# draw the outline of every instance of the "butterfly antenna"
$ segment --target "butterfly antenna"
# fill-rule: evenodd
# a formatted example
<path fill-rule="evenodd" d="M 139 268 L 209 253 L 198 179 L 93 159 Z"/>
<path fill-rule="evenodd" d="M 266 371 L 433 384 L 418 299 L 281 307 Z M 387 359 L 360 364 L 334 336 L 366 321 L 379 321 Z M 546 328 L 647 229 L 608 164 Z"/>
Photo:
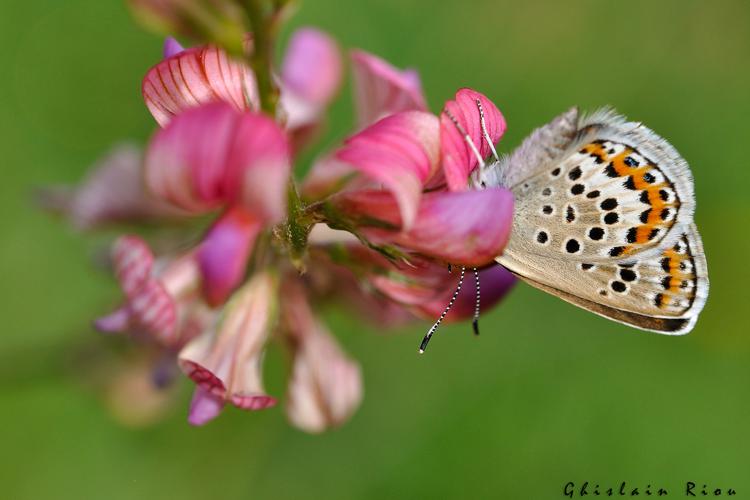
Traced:
<path fill-rule="evenodd" d="M 483 107 L 481 103 L 480 99 L 476 99 L 477 106 L 480 116 L 480 123 L 483 136 L 489 147 L 496 161 L 500 160 L 497 152 L 489 134 L 486 125 L 485 117 Z"/>
<path fill-rule="evenodd" d="M 434 324 L 430 328 L 420 344 L 419 353 L 423 354 L 431 338 L 452 307 L 461 289 L 465 274 L 465 267 L 461 267 L 459 280 L 458 284 L 448 304 Z"/>
<path fill-rule="evenodd" d="M 476 291 L 476 297 L 474 314 L 473 318 L 472 323 L 473 330 L 475 335 L 479 335 L 479 322 L 478 324 L 480 313 L 480 282 L 479 273 L 476 267 L 472 269 L 473 271 L 475 279 Z"/>
<path fill-rule="evenodd" d="M 473 142 L 470 136 L 463 127 L 453 115 L 451 112 L 446 109 L 443 112 L 445 113 L 463 137 L 465 141 L 477 159 L 480 167 L 483 168 L 485 167 L 485 163 L 477 147 Z"/>

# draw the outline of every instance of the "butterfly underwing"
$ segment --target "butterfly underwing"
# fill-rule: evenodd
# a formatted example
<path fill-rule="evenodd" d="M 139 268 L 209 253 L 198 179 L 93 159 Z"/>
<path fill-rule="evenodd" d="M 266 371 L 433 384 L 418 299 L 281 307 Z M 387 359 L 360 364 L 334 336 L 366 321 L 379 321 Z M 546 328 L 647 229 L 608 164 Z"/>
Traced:
<path fill-rule="evenodd" d="M 512 154 L 480 169 L 474 179 L 476 186 L 504 186 L 514 193 L 515 205 L 511 236 L 505 252 L 495 260 L 531 285 L 604 317 L 645 330 L 668 334 L 686 334 L 692 329 L 706 300 L 709 287 L 706 262 L 700 237 L 693 221 L 695 202 L 692 176 L 686 162 L 669 143 L 641 123 L 631 122 L 607 108 L 583 117 L 573 108 L 532 133 Z"/>

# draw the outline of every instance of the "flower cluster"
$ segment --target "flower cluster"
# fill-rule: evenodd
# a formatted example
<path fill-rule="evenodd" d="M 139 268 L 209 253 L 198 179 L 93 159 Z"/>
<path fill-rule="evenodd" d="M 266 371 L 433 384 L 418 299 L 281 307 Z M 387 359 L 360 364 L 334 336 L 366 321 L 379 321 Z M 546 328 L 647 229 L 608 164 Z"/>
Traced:
<path fill-rule="evenodd" d="M 502 114 L 488 98 L 472 89 L 460 89 L 437 116 L 429 111 L 415 70 L 401 71 L 375 56 L 359 50 L 351 53 L 357 130 L 338 147 L 320 156 L 300 183 L 292 175 L 299 152 L 318 137 L 327 109 L 341 85 L 343 63 L 338 46 L 327 34 L 307 27 L 293 34 L 280 67 L 269 75 L 251 64 L 262 40 L 246 34 L 242 41 L 241 56 L 212 44 L 185 49 L 171 37 L 165 42 L 164 59 L 147 71 L 142 88 L 145 104 L 159 126 L 142 154 L 131 146 L 118 147 L 75 191 L 48 193 L 47 203 L 64 211 L 77 226 L 88 229 L 112 223 L 145 221 L 169 230 L 164 237 L 123 235 L 113 243 L 111 263 L 125 298 L 121 306 L 95 323 L 102 332 L 123 332 L 160 348 L 196 386 L 188 420 L 198 426 L 216 417 L 226 405 L 253 411 L 273 406 L 278 400 L 265 392 L 262 374 L 263 353 L 272 338 L 288 349 L 291 361 L 285 408 L 291 424 L 314 433 L 344 422 L 361 402 L 362 384 L 359 366 L 343 351 L 311 306 L 331 297 L 344 300 L 359 313 L 385 324 L 416 316 L 435 319 L 450 301 L 454 306 L 445 320 L 463 320 L 496 303 L 511 287 L 515 279 L 501 267 L 490 265 L 507 243 L 511 226 L 513 195 L 503 188 L 473 189 L 469 179 L 482 157 L 488 157 L 507 128 Z M 482 283 L 481 300 L 469 286 L 454 295 L 458 275 L 446 271 L 450 265 L 475 268 Z M 170 10 L 172 4 L 191 5 L 187 2 L 136 2 Z M 277 93 L 268 95 L 268 80 Z"/>

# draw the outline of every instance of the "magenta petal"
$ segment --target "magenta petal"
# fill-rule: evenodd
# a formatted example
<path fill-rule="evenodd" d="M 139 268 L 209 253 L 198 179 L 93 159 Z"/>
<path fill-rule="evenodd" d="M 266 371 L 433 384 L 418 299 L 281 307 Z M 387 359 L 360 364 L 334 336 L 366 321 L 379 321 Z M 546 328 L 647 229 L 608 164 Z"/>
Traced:
<path fill-rule="evenodd" d="M 238 110 L 258 109 L 258 94 L 255 78 L 251 70 L 242 63 L 230 58 L 224 51 L 212 46 L 204 46 L 184 50 L 156 65 L 147 72 L 142 84 L 142 91 L 147 107 L 159 124 L 164 127 L 174 116 L 187 109 L 211 102 L 221 101 L 229 103 Z"/>
<path fill-rule="evenodd" d="M 186 49 L 175 39 L 171 37 L 167 37 L 164 42 L 163 51 L 163 57 L 166 59 L 178 54 Z"/>
<path fill-rule="evenodd" d="M 491 153 L 490 146 L 483 137 L 480 121 L 480 116 L 477 101 L 481 102 L 484 113 L 487 130 L 493 144 L 497 143 L 506 130 L 506 121 L 495 105 L 483 95 L 473 90 L 465 88 L 457 92 L 454 100 L 446 102 L 444 110 L 452 114 L 467 133 L 483 158 L 489 157 Z M 467 188 L 467 182 L 470 174 L 478 164 L 478 160 L 463 136 L 444 111 L 440 119 L 441 143 L 441 155 L 445 177 L 450 190 L 463 190 Z"/>
<path fill-rule="evenodd" d="M 150 277 L 154 261 L 154 257 L 148 246 L 141 238 L 131 235 L 126 235 L 118 238 L 112 248 L 112 259 L 115 273 L 126 296 L 132 297 L 136 292 Z"/>
<path fill-rule="evenodd" d="M 285 134 L 273 120 L 262 115 L 237 111 L 226 103 L 214 103 L 186 111 L 156 133 L 149 146 L 145 160 L 145 174 L 147 187 L 160 198 L 191 213 L 203 213 L 227 204 L 240 203 L 271 224 L 283 218 L 286 205 L 285 189 L 291 170 L 289 145 Z"/>
<path fill-rule="evenodd" d="M 224 403 L 223 399 L 212 394 L 197 385 L 190 406 L 188 421 L 191 425 L 198 426 L 204 425 L 218 416 L 224 407 Z"/>
<path fill-rule="evenodd" d="M 291 37 L 281 69 L 281 78 L 286 89 L 307 102 L 319 105 L 327 105 L 333 97 L 338 89 L 341 82 L 342 64 L 339 48 L 334 40 L 325 33 L 313 28 L 303 28 L 296 31 Z"/>
<path fill-rule="evenodd" d="M 286 214 L 288 181 L 291 174 L 290 146 L 286 134 L 273 120 L 264 115 L 244 113 L 237 124 L 235 132 L 236 137 L 232 148 L 227 158 L 226 173 L 224 181 L 224 191 L 229 200 L 237 203 L 258 216 L 267 224 L 274 224 L 281 221 Z"/>
<path fill-rule="evenodd" d="M 156 133 L 150 143 L 145 158 L 145 178 L 147 186 L 153 194 L 175 206 L 193 213 L 203 213 L 219 207 L 226 201 L 224 186 L 228 153 L 235 139 L 236 125 L 241 115 L 227 104 L 217 103 L 204 106 L 184 112 L 167 126 Z"/>
<path fill-rule="evenodd" d="M 425 111 L 427 107 L 417 72 L 413 70 L 399 70 L 380 58 L 364 51 L 354 50 L 351 54 L 353 66 L 355 104 L 358 126 L 364 127 L 383 117 L 403 111 L 414 110 Z"/>
<path fill-rule="evenodd" d="M 458 265 L 481 266 L 489 262 L 502 253 L 510 234 L 513 212 L 513 197 L 511 192 L 502 188 L 494 188 L 476 191 L 448 192 L 434 192 L 423 195 L 417 216 L 412 228 L 406 231 L 363 228 L 363 233 L 376 243 L 397 245 L 428 256 Z M 365 213 L 398 229 L 401 224 L 398 208 L 386 193 L 370 192 L 349 193 L 340 200 L 339 209 L 350 214 Z"/>
<path fill-rule="evenodd" d="M 204 295 L 208 303 L 215 306 L 223 303 L 236 286 L 240 283 L 244 276 L 248 258 L 262 225 L 256 216 L 238 208 L 229 211 L 220 218 L 209 231 L 200 246 L 198 257 L 199 266 L 201 271 Z"/>
<path fill-rule="evenodd" d="M 438 118 L 428 113 L 417 111 L 408 111 L 387 117 L 377 122 L 349 139 L 336 155 L 337 159 L 350 165 L 374 181 L 380 183 L 393 194 L 398 203 L 405 229 L 410 227 L 414 220 L 424 184 L 433 174 L 437 165 L 439 146 Z"/>

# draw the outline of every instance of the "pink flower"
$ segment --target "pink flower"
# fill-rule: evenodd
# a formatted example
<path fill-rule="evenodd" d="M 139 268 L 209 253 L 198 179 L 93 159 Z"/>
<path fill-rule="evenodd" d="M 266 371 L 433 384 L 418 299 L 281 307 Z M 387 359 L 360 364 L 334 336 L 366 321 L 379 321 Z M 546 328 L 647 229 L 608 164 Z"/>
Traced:
<path fill-rule="evenodd" d="M 277 281 L 269 272 L 252 276 L 250 281 L 235 293 L 215 327 L 187 344 L 179 354 L 179 364 L 184 373 L 198 385 L 192 405 L 189 420 L 193 425 L 201 425 L 217 414 L 220 408 L 227 403 L 246 410 L 259 410 L 275 405 L 276 399 L 264 393 L 261 369 L 263 349 L 274 320 L 276 305 L 275 301 Z"/>
<path fill-rule="evenodd" d="M 112 260 L 115 273 L 126 298 L 126 304 L 111 314 L 96 321 L 95 326 L 102 331 L 132 331 L 137 334 L 142 333 L 166 348 L 178 348 L 196 334 L 195 322 L 203 323 L 208 316 L 204 310 L 191 303 L 198 281 L 197 265 L 194 256 L 189 254 L 159 263 L 158 269 L 153 254 L 144 241 L 135 236 L 122 236 L 115 243 L 112 249 Z"/>
<path fill-rule="evenodd" d="M 468 177 L 478 164 L 478 159 L 465 154 L 469 146 L 460 149 L 454 144 L 455 134 L 446 127 L 442 118 L 440 128 L 436 126 L 436 117 L 425 112 L 407 111 L 387 116 L 347 140 L 344 146 L 334 153 L 335 162 L 328 160 L 319 163 L 311 174 L 315 180 L 312 185 L 318 193 L 325 192 L 321 185 L 345 185 L 342 190 L 326 200 L 342 226 L 348 227 L 380 246 L 391 244 L 444 261 L 469 266 L 482 266 L 501 254 L 510 234 L 513 200 L 511 192 L 501 188 L 455 193 L 437 188 L 449 181 L 447 187 L 458 189 L 460 177 L 466 185 Z M 447 102 L 444 114 L 450 113 L 465 131 L 478 134 L 479 154 L 489 156 L 490 147 L 483 138 L 480 123 L 480 105 L 488 124 L 487 128 L 491 138 L 499 137 L 505 129 L 504 121 L 494 105 L 483 95 L 463 88 L 456 95 L 456 100 Z"/>
<path fill-rule="evenodd" d="M 218 102 L 186 110 L 155 135 L 147 152 L 145 161 L 146 183 L 155 196 L 189 213 L 200 214 L 220 209 L 227 210 L 208 232 L 198 253 L 203 279 L 203 289 L 209 304 L 217 305 L 224 301 L 243 277 L 247 260 L 260 231 L 281 221 L 286 213 L 286 191 L 290 174 L 290 149 L 287 137 L 274 121 L 263 115 L 235 110 L 229 104 Z"/>
<path fill-rule="evenodd" d="M 298 283 L 291 281 L 286 283 L 284 289 L 283 316 L 288 334 L 289 343 L 294 354 L 293 368 L 289 383 L 288 398 L 286 407 L 287 415 L 294 425 L 308 432 L 321 432 L 330 427 L 339 425 L 348 419 L 360 404 L 362 396 L 362 384 L 359 366 L 345 355 L 332 337 L 321 323 L 313 316 L 304 293 Z"/>
<path fill-rule="evenodd" d="M 483 158 L 489 157 L 495 144 L 499 141 L 506 129 L 506 123 L 501 113 L 491 101 L 481 94 L 473 90 L 465 88 L 459 90 L 456 94 L 455 99 L 446 103 L 440 118 L 441 142 L 441 156 L 446 180 L 449 190 L 466 190 L 469 175 L 478 166 L 478 159 L 452 119 L 451 115 L 469 136 L 473 145 L 478 148 L 479 155 Z M 483 110 L 487 129 L 491 142 L 484 140 L 480 122 L 480 109 Z"/>

